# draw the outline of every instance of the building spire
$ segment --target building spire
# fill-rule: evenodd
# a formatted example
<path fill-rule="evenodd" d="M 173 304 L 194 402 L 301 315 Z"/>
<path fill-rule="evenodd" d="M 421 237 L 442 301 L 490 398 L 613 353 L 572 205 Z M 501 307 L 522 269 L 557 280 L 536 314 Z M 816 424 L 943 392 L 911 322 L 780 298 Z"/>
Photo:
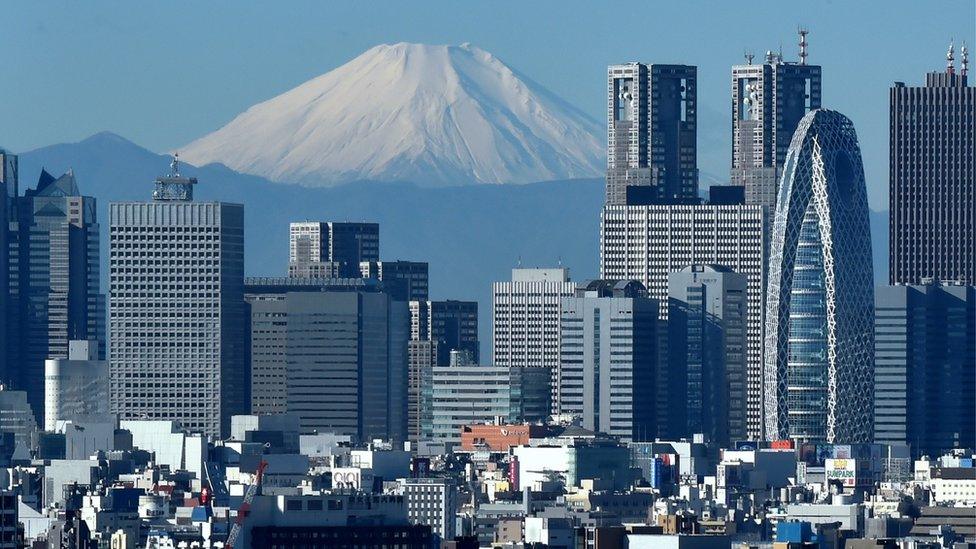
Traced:
<path fill-rule="evenodd" d="M 968 49 L 966 43 L 964 42 L 961 48 L 961 67 L 960 72 L 961 76 L 966 77 L 968 73 Z"/>
<path fill-rule="evenodd" d="M 808 51 L 807 53 L 807 35 L 809 34 L 809 30 L 799 26 L 798 30 L 799 38 L 799 57 L 801 66 L 807 64 Z"/>
<path fill-rule="evenodd" d="M 172 161 L 170 165 L 171 169 L 171 177 L 177 178 L 180 177 L 179 168 L 179 153 L 175 153 Z"/>
<path fill-rule="evenodd" d="M 950 75 L 954 74 L 954 41 L 950 41 L 950 44 L 947 52 L 946 59 L 947 60 L 946 73 Z"/>

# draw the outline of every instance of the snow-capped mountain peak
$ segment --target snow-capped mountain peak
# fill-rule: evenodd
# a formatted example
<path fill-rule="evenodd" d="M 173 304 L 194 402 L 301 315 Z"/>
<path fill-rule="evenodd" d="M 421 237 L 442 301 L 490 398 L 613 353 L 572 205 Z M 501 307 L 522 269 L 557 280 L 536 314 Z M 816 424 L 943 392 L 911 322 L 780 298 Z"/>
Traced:
<path fill-rule="evenodd" d="M 196 166 L 218 161 L 237 171 L 263 176 L 275 181 L 317 185 L 328 185 L 360 180 L 409 181 L 424 185 L 453 185 L 469 183 L 514 183 L 599 176 L 605 165 L 603 130 L 597 122 L 534 82 L 509 68 L 492 54 L 471 45 L 445 46 L 400 43 L 375 46 L 346 64 L 267 101 L 253 106 L 222 128 L 179 149 L 181 157 Z"/>

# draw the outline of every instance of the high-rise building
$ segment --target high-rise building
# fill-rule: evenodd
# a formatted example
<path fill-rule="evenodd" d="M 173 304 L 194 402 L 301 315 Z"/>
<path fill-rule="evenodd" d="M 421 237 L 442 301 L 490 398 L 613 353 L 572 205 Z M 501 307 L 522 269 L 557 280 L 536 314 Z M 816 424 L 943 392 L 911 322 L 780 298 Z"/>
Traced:
<path fill-rule="evenodd" d="M 653 203 L 697 198 L 698 188 L 697 147 L 697 67 L 684 65 L 646 64 L 635 62 L 608 66 L 608 158 L 606 188 L 606 204 Z"/>
<path fill-rule="evenodd" d="M 561 304 L 560 364 L 557 376 L 557 392 L 555 408 L 559 414 L 573 416 L 580 420 L 583 428 L 608 434 L 626 440 L 651 440 L 662 434 L 655 422 L 654 384 L 659 364 L 658 348 L 659 304 L 657 300 L 647 298 L 644 286 L 638 281 L 594 280 L 580 284 L 574 297 L 563 298 Z"/>
<path fill-rule="evenodd" d="M 231 416 L 248 412 L 249 375 L 246 361 L 244 283 L 244 207 L 239 204 L 192 201 L 196 179 L 181 176 L 175 159 L 171 175 L 157 179 L 152 202 L 119 202 L 110 204 L 110 367 L 110 409 L 124 419 L 174 420 L 190 431 L 216 436 L 229 432 Z"/>
<path fill-rule="evenodd" d="M 384 287 L 397 301 L 426 301 L 428 297 L 429 266 L 427 262 L 399 261 L 365 261 L 360 263 L 361 276 L 365 278 L 373 278 L 384 282 Z"/>
<path fill-rule="evenodd" d="M 821 66 L 806 64 L 806 31 L 801 31 L 800 62 L 786 62 L 781 55 L 767 50 L 762 64 L 753 64 L 751 54 L 747 64 L 732 66 L 732 107 L 733 149 L 731 178 L 732 184 L 744 186 L 746 203 L 764 205 L 771 208 L 775 206 L 777 188 L 789 145 L 798 123 L 806 113 L 821 107 Z"/>
<path fill-rule="evenodd" d="M 18 157 L 0 148 L 0 382 L 9 385 L 14 383 L 16 357 L 11 349 L 12 334 L 8 333 L 19 326 L 12 317 L 15 309 L 10 304 L 10 236 L 11 222 L 16 221 L 16 198 L 18 194 Z"/>
<path fill-rule="evenodd" d="M 556 397 L 555 373 L 560 364 L 560 319 L 561 299 L 575 296 L 576 284 L 570 281 L 568 268 L 517 268 L 512 270 L 512 281 L 493 283 L 493 322 L 492 326 L 493 344 L 493 361 L 496 366 L 546 368 L 553 377 L 551 383 L 553 403 Z"/>
<path fill-rule="evenodd" d="M 446 541 L 453 540 L 456 535 L 456 521 L 459 504 L 459 492 L 458 487 L 454 480 L 449 478 L 408 478 L 398 480 L 400 490 L 406 503 L 408 520 L 413 524 L 425 525 L 430 527 L 433 534 Z"/>
<path fill-rule="evenodd" d="M 746 419 L 747 381 L 747 277 L 721 265 L 692 265 L 670 274 L 668 284 L 668 368 L 673 373 L 671 391 L 683 405 L 677 408 L 682 412 L 674 418 L 678 436 L 689 438 L 696 433 L 706 433 L 710 441 L 725 445 L 731 441 L 747 439 Z"/>
<path fill-rule="evenodd" d="M 870 232 L 865 182 L 858 140 L 852 121 L 836 111 L 818 109 L 804 116 L 791 142 L 776 207 L 771 243 L 766 305 L 765 359 L 765 435 L 768 440 L 789 439 L 800 442 L 855 443 L 870 442 L 873 436 L 874 316 L 874 292 Z"/>
<path fill-rule="evenodd" d="M 488 423 L 500 418 L 505 423 L 534 422 L 544 420 L 550 413 L 550 379 L 548 370 L 540 368 L 509 367 L 481 365 L 456 365 L 432 368 L 431 425 L 423 430 L 431 433 L 433 439 L 455 447 L 461 444 L 461 428 L 468 425 Z"/>
<path fill-rule="evenodd" d="M 934 285 L 919 286 L 880 286 L 875 292 L 874 442 L 891 444 L 909 444 L 916 455 L 938 456 L 954 448 L 972 448 L 976 443 L 976 305 L 976 289 L 972 286 Z"/>
<path fill-rule="evenodd" d="M 45 363 L 45 408 L 44 425 L 46 431 L 54 431 L 59 421 L 67 421 L 99 417 L 103 417 L 109 413 L 109 378 L 107 362 L 99 358 L 99 342 L 78 340 L 69 342 L 69 350 L 67 358 L 48 359 Z"/>
<path fill-rule="evenodd" d="M 763 295 L 767 260 L 766 234 L 769 228 L 768 215 L 765 208 L 759 205 L 729 204 L 679 204 L 675 205 L 606 206 L 601 216 L 601 277 L 613 279 L 634 279 L 643 283 L 648 291 L 648 296 L 664 303 L 667 299 L 669 275 L 690 265 L 699 264 L 716 264 L 725 266 L 747 277 L 747 387 L 746 413 L 748 437 L 754 439 L 761 436 Z M 665 379 L 659 379 L 658 387 L 662 390 L 669 386 Z M 663 421 L 670 411 L 666 408 L 657 412 Z M 656 397 L 660 403 L 667 402 L 667 393 Z M 661 317 L 667 317 L 667 307 L 661 307 Z"/>
<path fill-rule="evenodd" d="M 288 278 L 248 278 L 244 284 L 250 319 L 250 368 L 252 376 L 252 414 L 286 413 L 298 416 L 303 433 L 328 432 L 353 436 L 359 440 L 386 439 L 405 440 L 407 424 L 407 345 L 409 333 L 409 315 L 406 302 L 394 300 L 376 279 L 308 279 Z"/>
<path fill-rule="evenodd" d="M 889 280 L 891 284 L 924 284 L 931 280 L 959 282 L 968 285 L 976 285 L 976 152 L 976 87 L 967 84 L 968 52 L 963 47 L 963 65 L 957 74 L 953 62 L 953 50 L 950 46 L 946 71 L 927 73 L 925 86 L 908 86 L 898 81 L 890 90 L 889 210 L 890 222 Z"/>
<path fill-rule="evenodd" d="M 15 281 L 10 297 L 18 327 L 13 343 L 20 367 L 15 385 L 27 391 L 30 403 L 40 423 L 44 416 L 44 377 L 45 359 L 68 359 L 70 340 L 88 340 L 96 342 L 98 358 L 104 358 L 105 317 L 104 295 L 100 293 L 99 252 L 99 227 L 96 216 L 96 202 L 94 198 L 82 195 L 71 170 L 57 179 L 42 169 L 36 189 L 27 189 L 24 197 L 19 197 L 16 230 L 11 236 L 15 250 L 10 256 L 11 278 Z"/>
<path fill-rule="evenodd" d="M 451 365 L 451 352 L 464 354 L 470 363 L 479 363 L 478 318 L 478 302 L 449 300 L 444 301 L 413 301 L 409 302 L 411 333 L 408 348 L 408 421 L 411 440 L 429 437 L 430 433 L 422 432 L 422 425 L 429 425 L 431 381 L 431 367 Z"/>
<path fill-rule="evenodd" d="M 289 262 L 288 276 L 303 278 L 355 278 L 361 276 L 360 263 L 366 261 L 379 261 L 379 225 L 375 223 L 331 222 L 298 222 L 290 224 Z"/>

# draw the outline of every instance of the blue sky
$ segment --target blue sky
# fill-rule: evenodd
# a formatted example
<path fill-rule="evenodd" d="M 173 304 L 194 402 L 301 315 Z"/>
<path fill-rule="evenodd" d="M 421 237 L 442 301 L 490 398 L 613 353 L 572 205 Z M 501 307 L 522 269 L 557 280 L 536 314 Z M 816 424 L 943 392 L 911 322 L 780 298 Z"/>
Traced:
<path fill-rule="evenodd" d="M 699 68 L 701 170 L 725 177 L 730 157 L 729 66 L 742 61 L 743 52 L 782 48 L 787 58 L 795 58 L 797 24 L 810 28 L 810 62 L 824 65 L 824 104 L 853 118 L 861 139 L 873 208 L 887 208 L 887 91 L 892 81 L 921 82 L 924 72 L 942 68 L 949 38 L 976 46 L 976 4 L 975 0 L 899 1 L 755 1 L 747 2 L 439 2 L 140 2 L 26 2 L 5 4 L 0 34 L 3 65 L 0 101 L 0 144 L 16 152 L 59 142 L 79 140 L 101 130 L 111 130 L 157 152 L 176 148 L 222 125 L 244 109 L 336 67 L 378 43 L 402 41 L 455 44 L 472 41 L 601 121 L 605 116 L 605 65 L 629 60 L 696 64 Z"/>

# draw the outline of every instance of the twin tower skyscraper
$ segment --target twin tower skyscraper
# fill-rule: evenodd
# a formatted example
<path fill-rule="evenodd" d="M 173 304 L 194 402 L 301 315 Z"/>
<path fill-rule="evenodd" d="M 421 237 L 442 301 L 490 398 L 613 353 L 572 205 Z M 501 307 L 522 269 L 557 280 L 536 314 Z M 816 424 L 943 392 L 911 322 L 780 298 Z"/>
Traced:
<path fill-rule="evenodd" d="M 841 114 L 821 108 L 821 67 L 807 64 L 806 31 L 800 31 L 800 62 L 786 62 L 781 55 L 768 51 L 763 62 L 732 67 L 732 110 L 733 148 L 729 187 L 712 187 L 708 201 L 699 198 L 697 159 L 697 68 L 692 66 L 630 63 L 608 67 L 608 165 L 605 206 L 601 224 L 601 275 L 605 278 L 631 278 L 643 281 L 653 297 L 665 298 L 668 275 L 690 263 L 718 264 L 748 278 L 747 351 L 744 366 L 729 359 L 716 375 L 746 378 L 746 409 L 729 411 L 729 415 L 746 414 L 745 431 L 731 435 L 753 439 L 863 443 L 871 440 L 873 379 L 873 275 L 866 189 L 858 142 L 852 122 Z"/>

